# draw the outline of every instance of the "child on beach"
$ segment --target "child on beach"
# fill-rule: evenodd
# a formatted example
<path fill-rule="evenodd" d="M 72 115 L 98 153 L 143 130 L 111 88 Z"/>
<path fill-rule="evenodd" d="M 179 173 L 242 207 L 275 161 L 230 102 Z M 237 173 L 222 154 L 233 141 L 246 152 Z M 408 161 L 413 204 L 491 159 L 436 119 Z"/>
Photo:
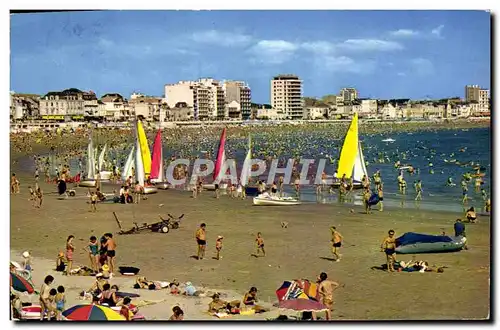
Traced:
<path fill-rule="evenodd" d="M 90 198 L 90 212 L 96 212 L 97 195 L 96 193 L 92 192 L 91 191 Z"/>
<path fill-rule="evenodd" d="M 54 277 L 50 275 L 46 276 L 40 290 L 40 297 L 39 301 L 41 308 L 40 319 L 42 322 L 45 316 L 49 312 L 50 300 L 49 301 L 50 293 L 51 289 L 50 286 L 54 281 Z"/>
<path fill-rule="evenodd" d="M 56 315 L 56 320 L 60 321 L 61 319 L 62 321 L 62 313 L 65 309 L 66 298 L 65 297 L 65 288 L 62 286 L 58 286 L 57 290 L 57 294 L 55 295 Z"/>
<path fill-rule="evenodd" d="M 366 214 L 370 214 L 371 208 L 371 207 L 369 204 L 369 200 L 371 196 L 371 193 L 369 188 L 365 188 L 363 195 L 363 202 Z"/>
<path fill-rule="evenodd" d="M 31 256 L 29 252 L 28 251 L 24 251 L 22 255 L 23 257 L 23 261 L 22 265 L 24 269 L 28 271 L 32 271 L 31 262 Z"/>
<path fill-rule="evenodd" d="M 97 238 L 95 236 L 91 236 L 89 240 L 88 246 L 84 249 L 88 252 L 89 255 L 90 263 L 92 269 L 97 272 L 99 268 L 99 252 L 98 254 L 99 247 L 97 242 Z"/>
<path fill-rule="evenodd" d="M 220 250 L 221 252 L 223 243 L 222 245 L 223 236 L 218 236 L 216 242 L 216 248 L 217 254 L 216 259 L 219 260 L 223 257 L 220 256 Z"/>
<path fill-rule="evenodd" d="M 332 245 L 332 252 L 333 254 L 336 258 L 335 262 L 340 262 L 341 256 L 338 252 L 342 244 L 343 236 L 336 229 L 333 225 L 330 229 L 332 237 L 331 239 Z"/>
<path fill-rule="evenodd" d="M 266 254 L 265 252 L 264 245 L 264 240 L 262 237 L 262 236 L 261 232 L 258 232 L 255 241 L 256 241 L 257 251 L 256 255 L 257 257 L 260 255 L 260 251 L 262 251 L 264 258 Z"/>
<path fill-rule="evenodd" d="M 59 252 L 58 256 L 56 260 L 56 271 L 63 272 L 65 269 L 65 259 L 64 254 L 63 252 Z"/>
<path fill-rule="evenodd" d="M 104 246 L 107 250 L 106 255 L 107 253 L 107 261 L 110 268 L 110 274 L 112 275 L 114 274 L 115 266 L 115 260 L 116 252 L 115 250 L 117 245 L 111 233 L 107 233 L 103 236 L 106 238 L 106 242 Z"/>
<path fill-rule="evenodd" d="M 73 255 L 75 248 L 73 244 L 74 237 L 75 236 L 71 235 L 69 236 L 68 236 L 66 244 L 66 256 L 67 264 L 66 275 L 71 275 L 70 272 L 72 268 L 73 259 Z"/>
<path fill-rule="evenodd" d="M 35 206 L 38 208 L 41 208 L 43 200 L 43 193 L 40 187 L 39 186 L 36 190 L 36 196 L 38 203 L 39 204 Z"/>

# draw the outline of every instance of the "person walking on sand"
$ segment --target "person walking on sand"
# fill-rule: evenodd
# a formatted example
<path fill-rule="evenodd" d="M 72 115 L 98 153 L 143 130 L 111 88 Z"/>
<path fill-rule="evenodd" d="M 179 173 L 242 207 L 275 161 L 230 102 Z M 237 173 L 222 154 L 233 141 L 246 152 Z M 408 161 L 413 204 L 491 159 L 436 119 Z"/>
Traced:
<path fill-rule="evenodd" d="M 264 257 L 266 256 L 266 255 L 264 247 L 264 240 L 260 231 L 259 233 L 258 231 L 257 235 L 256 240 L 255 238 L 257 250 L 256 251 L 256 256 L 258 257 L 260 256 L 260 252 L 261 250 Z"/>
<path fill-rule="evenodd" d="M 37 208 L 41 208 L 43 201 L 43 193 L 40 187 L 39 186 L 36 190 L 36 196 L 38 203 Z"/>
<path fill-rule="evenodd" d="M 103 236 L 106 238 L 106 242 L 104 244 L 105 249 L 106 247 L 107 261 L 107 262 L 110 268 L 110 275 L 112 276 L 114 273 L 115 268 L 116 248 L 117 245 L 113 237 L 112 233 L 107 233 Z"/>
<path fill-rule="evenodd" d="M 422 184 L 421 180 L 418 180 L 415 184 L 415 188 L 416 194 L 415 201 L 421 201 L 422 199 Z"/>
<path fill-rule="evenodd" d="M 73 255 L 75 248 L 75 246 L 73 244 L 74 237 L 75 236 L 72 235 L 68 236 L 66 244 L 66 252 L 65 256 L 67 261 L 67 264 L 66 275 L 70 276 L 73 262 Z"/>
<path fill-rule="evenodd" d="M 388 271 L 392 272 L 396 271 L 394 269 L 394 264 L 396 261 L 395 253 L 396 243 L 396 239 L 394 238 L 395 232 L 395 231 L 391 229 L 388 233 L 388 237 L 385 238 L 381 245 L 381 252 L 385 252 L 387 261 L 387 267 Z"/>
<path fill-rule="evenodd" d="M 339 283 L 329 280 L 327 274 L 323 271 L 319 276 L 317 280 L 318 284 L 318 295 L 319 293 L 321 303 L 329 309 L 326 312 L 326 320 L 331 320 L 331 313 L 333 309 L 333 305 L 334 301 L 333 298 L 333 294 L 334 290 L 340 286 Z"/>
<path fill-rule="evenodd" d="M 371 208 L 371 207 L 369 204 L 369 202 L 371 195 L 370 189 L 367 187 L 366 187 L 363 194 L 363 202 L 366 214 L 370 214 Z"/>
<path fill-rule="evenodd" d="M 202 223 L 198 229 L 195 234 L 195 236 L 197 243 L 198 248 L 197 253 L 197 259 L 199 260 L 203 259 L 204 255 L 205 255 L 206 241 L 206 224 Z"/>
<path fill-rule="evenodd" d="M 378 187 L 379 204 L 379 211 L 382 212 L 383 210 L 383 186 L 381 183 Z"/>
<path fill-rule="evenodd" d="M 216 242 L 216 246 L 215 247 L 217 252 L 216 259 L 218 260 L 222 259 L 222 256 L 220 256 L 220 253 L 222 249 L 223 243 L 222 244 L 223 236 L 218 235 Z"/>
<path fill-rule="evenodd" d="M 217 183 L 214 184 L 215 192 L 215 198 L 218 199 L 220 198 L 220 195 L 219 184 Z"/>
<path fill-rule="evenodd" d="M 143 188 L 139 183 L 139 181 L 136 181 L 135 184 L 134 190 L 134 194 L 135 204 L 139 204 L 141 199 L 141 196 L 143 192 Z"/>
<path fill-rule="evenodd" d="M 282 197 L 283 197 L 284 189 L 284 177 L 282 176 L 279 177 L 278 186 L 279 196 Z"/>
<path fill-rule="evenodd" d="M 97 195 L 96 193 L 92 192 L 90 194 L 90 212 L 96 212 Z"/>
<path fill-rule="evenodd" d="M 331 232 L 332 252 L 336 259 L 335 261 L 338 262 L 341 260 L 341 255 L 338 253 L 340 248 L 342 245 L 343 236 L 337 231 L 335 226 L 331 226 L 330 229 Z"/>

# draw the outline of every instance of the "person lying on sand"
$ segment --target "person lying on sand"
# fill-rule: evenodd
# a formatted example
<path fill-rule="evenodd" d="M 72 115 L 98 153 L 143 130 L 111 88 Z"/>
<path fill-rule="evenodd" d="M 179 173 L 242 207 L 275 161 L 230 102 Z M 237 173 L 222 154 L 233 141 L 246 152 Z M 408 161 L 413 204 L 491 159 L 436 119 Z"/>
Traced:
<path fill-rule="evenodd" d="M 137 277 L 136 282 L 133 287 L 137 289 L 159 290 L 167 288 L 171 287 L 169 282 L 161 281 L 149 281 L 144 277 Z"/>

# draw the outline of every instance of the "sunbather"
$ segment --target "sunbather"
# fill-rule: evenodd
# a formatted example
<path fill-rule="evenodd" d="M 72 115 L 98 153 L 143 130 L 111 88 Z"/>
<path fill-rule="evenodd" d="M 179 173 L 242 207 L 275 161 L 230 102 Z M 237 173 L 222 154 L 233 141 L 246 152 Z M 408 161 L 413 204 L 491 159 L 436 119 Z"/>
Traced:
<path fill-rule="evenodd" d="M 236 301 L 228 302 L 221 300 L 219 294 L 218 295 L 217 293 L 212 296 L 212 300 L 209 304 L 208 308 L 208 312 L 213 313 L 225 312 L 226 313 L 231 313 L 236 314 L 234 313 L 239 312 L 240 302 L 241 301 Z"/>

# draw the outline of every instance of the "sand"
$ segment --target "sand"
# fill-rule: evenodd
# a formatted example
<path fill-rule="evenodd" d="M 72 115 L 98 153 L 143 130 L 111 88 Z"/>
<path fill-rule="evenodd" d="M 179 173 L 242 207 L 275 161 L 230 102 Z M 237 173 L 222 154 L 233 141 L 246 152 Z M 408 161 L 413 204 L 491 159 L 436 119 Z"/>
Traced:
<path fill-rule="evenodd" d="M 90 213 L 85 195 L 87 188 L 77 188 L 77 196 L 66 200 L 58 200 L 55 186 L 41 183 L 45 194 L 44 205 L 40 210 L 30 206 L 27 185 L 34 183 L 32 177 L 20 175 L 21 194 L 11 196 L 11 249 L 14 260 L 23 250 L 30 250 L 35 258 L 35 281 L 38 286 L 54 265 L 57 253 L 64 248 L 67 235 L 75 235 L 75 264 L 88 264 L 88 258 L 82 248 L 87 244 L 89 236 L 118 231 L 112 212 L 116 212 L 125 227 L 131 227 L 134 222 L 156 222 L 159 214 L 185 215 L 180 228 L 165 234 L 145 232 L 133 235 L 117 236 L 117 265 L 139 267 L 142 275 L 152 280 L 170 281 L 175 278 L 182 282 L 191 281 L 195 285 L 228 292 L 239 298 L 253 285 L 259 289 L 259 299 L 270 304 L 277 302 L 275 291 L 283 281 L 298 278 L 314 279 L 323 270 L 332 279 L 346 285 L 336 291 L 333 318 L 337 320 L 429 320 L 484 319 L 489 317 L 490 287 L 490 217 L 480 217 L 480 223 L 466 225 L 470 250 L 453 253 L 420 255 L 418 258 L 446 268 L 444 273 L 390 273 L 370 268 L 385 263 L 385 256 L 378 248 L 389 229 L 394 229 L 397 236 L 409 231 L 440 235 L 442 228 L 449 234 L 453 234 L 453 222 L 463 214 L 424 211 L 409 209 L 389 209 L 369 215 L 363 214 L 360 206 L 305 204 L 293 207 L 253 207 L 250 198 L 243 201 L 224 196 L 217 201 L 211 192 L 205 192 L 197 199 L 192 199 L 188 192 L 171 190 L 152 195 L 138 205 L 104 204 L 98 205 L 98 213 Z M 168 302 L 141 308 L 141 312 L 151 319 L 168 319 L 172 305 L 179 304 L 184 308 L 186 319 L 215 319 L 204 313 L 210 298 L 196 299 L 173 297 L 161 292 L 146 292 L 144 298 L 156 300 L 166 298 Z M 335 225 L 345 238 L 342 262 L 331 261 L 329 226 Z M 196 254 L 195 231 L 201 222 L 207 223 L 207 258 L 199 261 L 191 257 Z M 92 278 L 57 276 L 55 281 L 71 286 L 72 295 L 91 286 Z M 253 258 L 255 234 L 260 231 L 265 241 L 267 257 Z M 223 260 L 214 260 L 216 235 L 224 235 Z M 132 292 L 133 279 L 119 276 L 111 281 L 120 285 L 122 290 Z M 237 318 L 254 319 L 275 316 L 279 312 L 275 311 L 257 316 Z M 104 185 L 104 192 L 111 192 L 116 186 Z M 280 221 L 286 221 L 290 224 L 286 229 L 281 227 Z M 409 260 L 412 256 L 398 256 L 402 260 Z"/>

